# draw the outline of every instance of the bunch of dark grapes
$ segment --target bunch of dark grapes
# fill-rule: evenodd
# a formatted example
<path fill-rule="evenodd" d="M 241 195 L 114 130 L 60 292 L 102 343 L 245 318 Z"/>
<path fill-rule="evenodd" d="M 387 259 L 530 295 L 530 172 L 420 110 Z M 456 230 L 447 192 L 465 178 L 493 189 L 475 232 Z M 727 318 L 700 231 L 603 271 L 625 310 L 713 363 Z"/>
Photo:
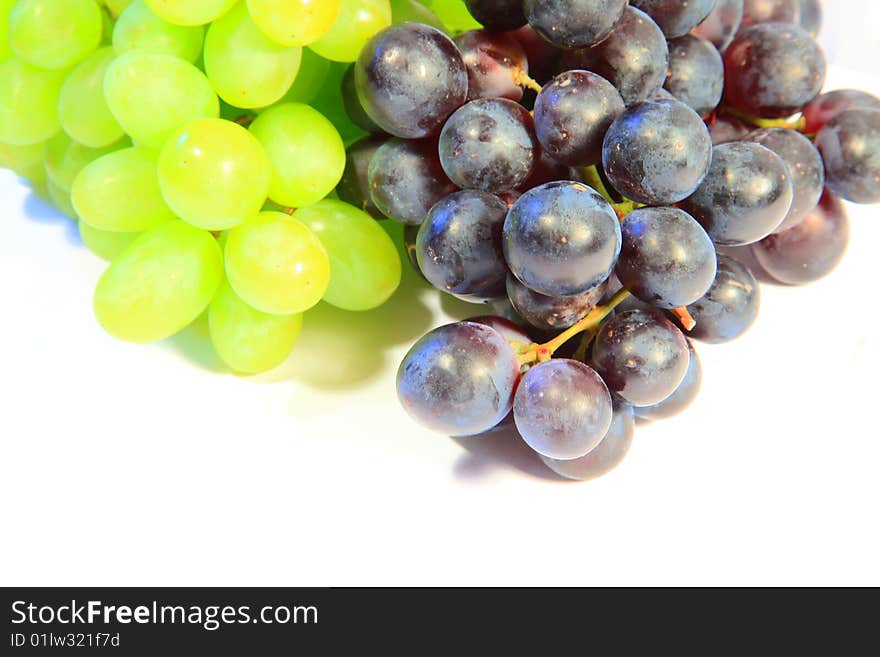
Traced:
<path fill-rule="evenodd" d="M 747 247 L 767 273 L 788 284 L 808 283 L 829 273 L 841 259 L 848 242 L 848 223 L 841 199 L 862 204 L 880 202 L 880 100 L 859 91 L 843 90 L 821 95 L 827 63 L 814 38 L 821 21 L 818 3 L 807 0 L 466 0 L 470 12 L 485 28 L 450 37 L 427 24 L 406 23 L 382 31 L 364 48 L 345 90 L 353 118 L 374 134 L 350 148 L 349 171 L 338 192 L 343 199 L 407 224 L 407 248 L 414 266 L 437 289 L 473 303 L 489 303 L 502 317 L 482 317 L 437 328 L 417 342 L 402 362 L 396 382 L 400 401 L 413 418 L 434 430 L 453 436 L 479 435 L 512 418 L 520 436 L 554 471 L 567 478 L 590 479 L 616 466 L 631 444 L 635 417 L 662 419 L 683 410 L 697 394 L 701 376 L 693 341 L 720 343 L 736 339 L 754 323 L 760 303 L 759 283 L 746 265 L 717 247 Z"/>

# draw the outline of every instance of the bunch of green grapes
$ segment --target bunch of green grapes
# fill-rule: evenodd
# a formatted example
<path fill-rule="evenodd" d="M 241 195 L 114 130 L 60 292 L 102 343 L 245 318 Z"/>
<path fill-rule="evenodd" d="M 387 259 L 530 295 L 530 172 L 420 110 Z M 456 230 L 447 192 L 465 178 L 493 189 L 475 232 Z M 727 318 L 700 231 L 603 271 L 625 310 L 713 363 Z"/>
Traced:
<path fill-rule="evenodd" d="M 432 9 L 456 21 L 463 16 L 461 1 L 432 3 L 409 0 L 0 0 L 0 166 L 30 181 L 34 191 L 77 222 L 84 245 L 110 264 L 95 288 L 94 310 L 101 326 L 115 338 L 141 344 L 165 339 L 206 315 L 215 351 L 237 373 L 257 373 L 276 367 L 289 356 L 309 310 L 321 301 L 349 311 L 366 311 L 382 305 L 397 290 L 401 275 L 400 253 L 380 220 L 337 198 L 335 191 L 346 169 L 346 146 L 367 135 L 347 113 L 341 89 L 346 73 L 370 38 L 393 23 L 416 20 L 445 28 Z"/>

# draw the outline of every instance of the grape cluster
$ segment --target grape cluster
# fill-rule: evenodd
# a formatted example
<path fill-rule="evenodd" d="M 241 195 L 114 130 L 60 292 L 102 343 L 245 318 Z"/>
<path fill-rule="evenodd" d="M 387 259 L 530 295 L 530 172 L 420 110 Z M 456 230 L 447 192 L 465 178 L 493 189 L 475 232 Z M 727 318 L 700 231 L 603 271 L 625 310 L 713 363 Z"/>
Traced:
<path fill-rule="evenodd" d="M 804 284 L 828 274 L 842 258 L 850 235 L 843 202 L 880 202 L 880 99 L 852 89 L 822 94 L 827 62 L 814 38 L 821 24 L 821 6 L 812 0 L 466 0 L 472 20 L 454 13 L 461 32 L 453 39 L 427 24 L 402 24 L 381 31 L 366 45 L 358 60 L 348 99 L 373 135 L 351 147 L 346 200 L 407 223 L 406 239 L 412 265 L 436 288 L 467 301 L 490 303 L 498 314 L 438 327 L 415 344 L 401 363 L 397 379 L 397 394 L 408 414 L 427 427 L 453 436 L 475 436 L 512 420 L 521 438 L 559 475 L 590 480 L 616 466 L 631 445 L 635 418 L 666 419 L 687 407 L 699 391 L 701 372 L 694 342 L 723 343 L 741 336 L 755 321 L 761 301 L 758 281 L 737 253 L 744 250 L 772 276 L 785 284 Z M 456 2 L 441 3 L 452 16 Z"/>

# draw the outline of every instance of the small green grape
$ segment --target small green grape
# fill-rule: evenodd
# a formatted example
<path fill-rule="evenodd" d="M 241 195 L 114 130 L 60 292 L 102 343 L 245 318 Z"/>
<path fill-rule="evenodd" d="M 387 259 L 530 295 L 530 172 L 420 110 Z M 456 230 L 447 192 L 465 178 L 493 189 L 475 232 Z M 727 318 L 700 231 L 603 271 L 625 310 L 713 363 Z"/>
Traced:
<path fill-rule="evenodd" d="M 243 374 L 256 374 L 270 370 L 281 364 L 289 355 L 300 333 L 302 325 L 302 314 L 274 315 L 261 312 L 251 307 L 238 297 L 228 283 L 224 283 L 209 307 L 208 318 L 211 341 L 221 359 L 232 369 Z"/>
<path fill-rule="evenodd" d="M 186 123 L 201 118 L 215 118 L 219 116 L 219 101 L 206 76 L 192 64 L 172 56 L 148 53 L 128 53 L 117 57 L 107 67 L 104 83 L 104 93 L 109 107 L 115 118 L 135 143 L 160 148 L 173 133 Z"/>
<path fill-rule="evenodd" d="M 37 167 L 43 170 L 43 161 L 47 143 L 41 142 L 40 143 L 27 145 L 17 145 L 0 143 L 0 168 L 9 169 L 21 176 L 28 177 L 28 174 Z"/>
<path fill-rule="evenodd" d="M 247 0 L 247 8 L 255 23 L 270 39 L 284 46 L 305 46 L 318 40 L 331 28 L 340 10 L 341 0 L 321 0 L 317 2 L 313 0 Z"/>
<path fill-rule="evenodd" d="M 97 148 L 114 143 L 124 136 L 123 130 L 111 112 L 104 97 L 103 82 L 106 69 L 115 56 L 114 48 L 106 47 L 95 52 L 78 65 L 67 77 L 61 88 L 58 105 L 59 120 L 64 131 L 73 139 L 87 146 Z"/>
<path fill-rule="evenodd" d="M 263 112 L 250 126 L 251 132 L 263 146 L 271 162 L 273 171 L 269 194 L 272 200 L 284 206 L 300 207 L 312 204 L 322 199 L 334 189 L 340 180 L 345 166 L 345 150 L 343 142 L 335 127 L 317 111 L 304 104 L 288 103 L 271 108 Z"/>
<path fill-rule="evenodd" d="M 458 33 L 475 29 L 482 29 L 482 25 L 472 17 L 463 0 L 428 0 L 426 4 L 452 33 Z"/>
<path fill-rule="evenodd" d="M 159 17 L 172 24 L 188 26 L 208 24 L 222 16 L 236 4 L 239 0 L 146 0 L 147 6 Z"/>
<path fill-rule="evenodd" d="M 128 52 L 142 52 L 171 55 L 194 64 L 201 55 L 205 29 L 201 26 L 188 26 L 176 25 L 163 20 L 151 11 L 143 0 L 134 0 L 120 15 L 113 30 L 112 41 L 116 52 L 120 54 Z"/>
<path fill-rule="evenodd" d="M 323 299 L 331 304 L 346 310 L 361 311 L 373 309 L 383 304 L 396 291 L 401 279 L 401 261 L 396 247 L 388 235 L 374 219 L 362 211 L 342 201 L 327 199 L 297 211 L 293 216 L 308 226 L 326 248 L 330 261 L 330 282 Z"/>
<path fill-rule="evenodd" d="M 290 102 L 309 103 L 317 96 L 322 89 L 330 69 L 330 62 L 308 48 L 303 48 L 302 57 L 297 76 L 291 87 L 280 102 L 285 103 Z"/>
<path fill-rule="evenodd" d="M 104 260 L 112 262 L 131 244 L 142 234 L 136 232 L 124 233 L 100 230 L 80 220 L 78 226 L 80 237 L 84 245 L 93 253 Z"/>
<path fill-rule="evenodd" d="M 414 22 L 426 24 L 436 28 L 442 31 L 446 31 L 446 27 L 436 14 L 422 3 L 415 0 L 390 0 L 392 12 L 392 19 L 394 24 L 398 24 L 406 22 Z"/>
<path fill-rule="evenodd" d="M 236 123 L 220 119 L 202 119 L 188 124 L 178 131 L 166 144 L 161 151 L 158 164 L 159 182 L 165 201 L 178 216 L 193 225 L 210 230 L 223 230 L 237 225 L 258 213 L 266 199 L 271 177 L 271 165 L 259 141 L 245 129 Z"/>
<path fill-rule="evenodd" d="M 144 233 L 117 257 L 99 280 L 94 297 L 94 309 L 98 322 L 110 335 L 125 341 L 141 343 L 158 341 L 176 333 L 196 319 L 209 305 L 223 279 L 223 263 L 220 248 L 211 234 L 180 221 L 170 221 Z"/>
<path fill-rule="evenodd" d="M 64 78 L 64 72 L 46 71 L 33 67 L 14 56 L 0 62 L 0 142 L 16 145 L 27 145 L 46 141 L 61 130 L 57 109 L 60 91 Z"/>
<path fill-rule="evenodd" d="M 104 231 L 139 232 L 176 218 L 174 214 L 164 201 L 159 186 L 157 171 L 157 156 L 154 151 L 145 147 L 132 147 L 113 152 L 93 161 L 81 171 L 74 181 L 71 192 L 73 204 L 82 221 Z"/>
<path fill-rule="evenodd" d="M 280 212 L 264 212 L 229 232 L 225 249 L 225 262 L 228 279 L 235 292 L 250 306 L 269 314 L 288 315 L 304 312 L 318 303 L 327 290 L 330 276 L 330 264 L 327 252 L 316 235 L 303 223 Z"/>
<path fill-rule="evenodd" d="M 55 70 L 67 69 L 79 62 L 100 45 L 103 28 L 101 10 L 93 0 L 20 0 L 13 8 L 9 17 L 9 38 L 12 49 L 21 59 L 36 67 Z"/>
<path fill-rule="evenodd" d="M 96 149 L 85 146 L 70 139 L 63 131 L 51 139 L 47 145 L 45 155 L 45 167 L 49 179 L 65 191 L 70 192 L 76 177 L 88 164 L 109 153 L 116 151 L 129 145 L 128 139 L 122 139 L 108 146 Z"/>
<path fill-rule="evenodd" d="M 369 39 L 381 30 L 390 26 L 392 22 L 392 12 L 389 0 L 342 0 L 340 11 L 332 27 L 315 43 L 311 44 L 310 48 L 327 59 L 342 62 L 354 62 Z"/>
<path fill-rule="evenodd" d="M 320 92 L 310 103 L 312 107 L 318 111 L 334 125 L 344 143 L 350 143 L 368 134 L 352 122 L 345 108 L 340 90 L 344 76 L 351 64 L 332 62 Z"/>
<path fill-rule="evenodd" d="M 76 212 L 71 203 L 69 191 L 68 192 L 56 184 L 51 179 L 47 179 L 47 190 L 49 199 L 56 209 L 69 218 L 75 220 L 78 218 Z"/>

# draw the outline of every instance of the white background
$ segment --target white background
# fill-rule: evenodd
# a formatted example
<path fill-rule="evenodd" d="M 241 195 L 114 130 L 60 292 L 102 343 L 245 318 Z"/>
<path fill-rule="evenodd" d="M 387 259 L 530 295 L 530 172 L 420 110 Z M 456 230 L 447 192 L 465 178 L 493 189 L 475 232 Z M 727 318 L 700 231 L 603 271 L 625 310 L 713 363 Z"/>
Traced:
<path fill-rule="evenodd" d="M 852 244 L 845 263 L 828 279 L 803 289 L 765 285 L 762 313 L 751 333 L 731 345 L 699 348 L 704 364 L 704 390 L 688 413 L 661 424 L 640 425 L 628 460 L 608 477 L 586 484 L 559 482 L 509 436 L 461 442 L 422 431 L 399 410 L 392 385 L 397 364 L 409 345 L 431 327 L 468 313 L 461 304 L 444 302 L 409 276 L 388 307 L 360 316 L 321 307 L 308 316 L 304 334 L 289 363 L 270 375 L 245 380 L 223 371 L 198 326 L 163 344 L 146 347 L 118 343 L 98 329 L 89 298 L 104 265 L 79 244 L 75 226 L 35 198 L 6 171 L 0 175 L 0 450 L 0 572 L 5 585 L 147 585 L 880 584 L 878 515 L 880 451 L 876 404 L 880 366 L 878 291 L 880 207 L 852 207 Z M 858 86 L 880 95 L 876 33 L 880 16 L 875 2 L 834 2 L 823 38 L 834 66 L 827 87 Z"/>

